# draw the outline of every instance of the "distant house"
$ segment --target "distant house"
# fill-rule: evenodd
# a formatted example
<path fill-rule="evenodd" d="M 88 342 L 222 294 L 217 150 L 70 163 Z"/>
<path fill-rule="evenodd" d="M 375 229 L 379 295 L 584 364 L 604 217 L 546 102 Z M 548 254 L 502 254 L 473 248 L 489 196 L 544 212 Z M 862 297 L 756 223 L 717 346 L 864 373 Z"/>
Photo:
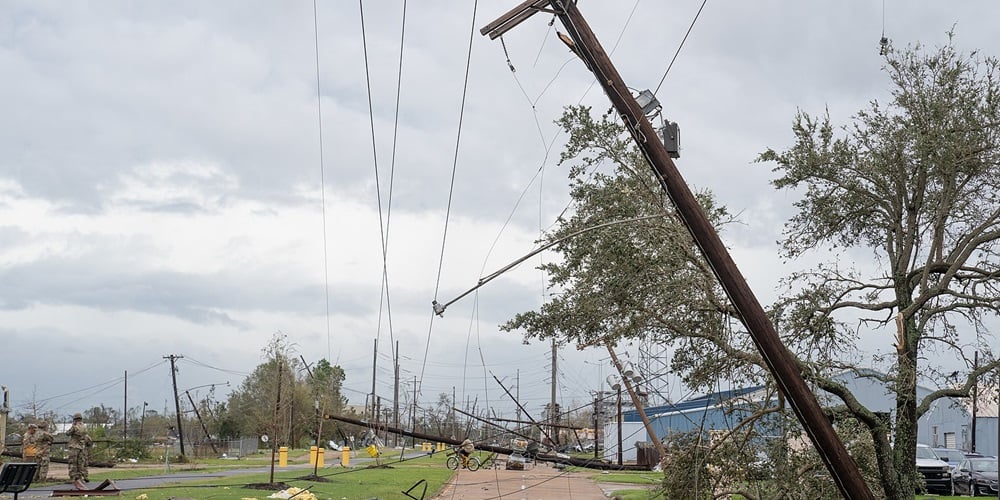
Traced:
<path fill-rule="evenodd" d="M 748 412 L 747 403 L 762 404 L 768 399 L 769 405 L 778 405 L 775 395 L 769 396 L 764 387 L 757 386 L 722 391 L 667 405 L 644 408 L 654 432 L 661 439 L 672 434 L 700 431 L 708 435 L 733 428 Z M 966 407 L 968 401 L 942 397 L 931 404 L 931 409 L 918 420 L 918 441 L 935 447 L 952 447 L 968 451 L 971 438 L 971 415 Z M 886 386 L 878 380 L 880 373 L 872 370 L 862 370 L 859 374 L 844 372 L 834 377 L 851 390 L 861 403 L 873 411 L 885 413 L 891 419 L 895 411 L 895 399 Z M 981 412 L 977 422 L 977 451 L 986 454 L 996 454 L 997 440 L 996 407 L 994 403 L 993 413 Z M 630 430 L 622 432 L 631 437 L 623 439 L 622 449 L 625 456 L 635 456 L 634 442 L 649 440 L 637 410 L 623 411 L 623 425 Z M 605 457 L 613 460 L 617 452 L 617 422 L 611 421 L 604 426 Z M 840 400 L 822 390 L 818 397 L 822 405 L 840 405 Z M 918 400 L 933 391 L 919 385 L 917 391 Z"/>

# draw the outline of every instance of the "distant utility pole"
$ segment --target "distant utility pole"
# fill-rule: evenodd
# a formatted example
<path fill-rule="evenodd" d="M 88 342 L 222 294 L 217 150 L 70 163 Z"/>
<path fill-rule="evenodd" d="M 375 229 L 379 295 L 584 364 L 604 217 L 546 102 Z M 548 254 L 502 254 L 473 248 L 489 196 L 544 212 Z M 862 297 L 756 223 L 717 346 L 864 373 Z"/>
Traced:
<path fill-rule="evenodd" d="M 399 428 L 399 386 L 400 382 L 399 377 L 400 372 L 399 361 L 399 341 L 396 341 L 394 361 L 394 387 L 393 410 L 393 423 L 394 427 Z M 394 444 L 398 446 L 399 444 L 399 434 L 396 434 L 394 438 Z"/>
<path fill-rule="evenodd" d="M 410 423 L 412 432 L 415 432 L 417 428 L 417 409 L 418 387 L 417 377 L 415 375 L 413 378 L 413 397 L 411 409 Z M 415 447 L 415 438 L 412 438 L 411 444 Z"/>
<path fill-rule="evenodd" d="M 515 399 L 519 400 L 519 367 L 516 372 L 516 380 L 515 395 Z M 516 419 L 521 421 L 521 407 L 517 405 L 516 414 Z"/>
<path fill-rule="evenodd" d="M 557 360 L 557 344 L 554 338 L 551 341 L 551 381 L 550 390 L 551 394 L 550 401 L 550 411 L 548 416 L 550 425 L 550 434 L 555 438 L 555 442 L 551 443 L 554 447 L 560 443 L 559 438 L 559 430 L 555 426 L 559 420 L 559 412 L 557 404 L 557 377 L 558 373 Z"/>
<path fill-rule="evenodd" d="M 206 425 L 201 417 L 198 406 L 193 399 L 189 391 L 184 391 L 191 404 L 197 419 L 203 430 L 206 439 L 209 443 L 213 451 L 213 453 L 218 454 L 218 451 L 214 440 L 209 432 Z"/>
<path fill-rule="evenodd" d="M 375 399 L 377 366 L 378 346 L 378 340 L 377 338 L 374 339 L 373 360 L 372 383 L 370 396 L 370 411 L 369 420 L 377 420 L 377 412 Z M 369 408 L 366 408 L 366 412 L 369 411 Z"/>
<path fill-rule="evenodd" d="M 128 390 L 128 375 L 126 369 L 124 372 L 124 406 L 123 417 L 124 415 L 123 424 L 123 439 L 128 440 L 127 426 L 128 428 L 128 396 L 127 398 Z"/>
<path fill-rule="evenodd" d="M 686 226 L 730 299 L 772 374 L 787 397 L 797 417 L 802 424 L 844 498 L 864 500 L 874 498 L 858 469 L 857 465 L 848 453 L 800 373 L 795 360 L 781 341 L 767 315 L 743 277 L 724 244 L 681 175 L 655 130 L 650 123 L 573 0 L 527 0 L 481 29 L 481 33 L 496 39 L 539 11 L 551 12 L 558 17 L 569 35 L 564 41 L 592 72 L 625 124 L 639 148 L 653 169 L 676 209 L 677 214 Z"/>
<path fill-rule="evenodd" d="M 972 396 L 972 409 L 971 432 L 971 441 L 970 452 L 976 453 L 978 406 L 978 376 L 976 376 L 975 383 L 973 384 L 971 396 Z M 974 353 L 973 371 L 975 372 L 979 367 L 979 363 L 978 348 Z"/>
<path fill-rule="evenodd" d="M 171 371 L 175 404 L 177 429 L 181 456 L 185 456 L 185 450 L 183 437 L 182 422 L 176 376 L 176 370 L 175 363 L 177 359 L 182 359 L 183 355 L 172 355 L 164 356 L 164 359 L 170 359 Z"/>

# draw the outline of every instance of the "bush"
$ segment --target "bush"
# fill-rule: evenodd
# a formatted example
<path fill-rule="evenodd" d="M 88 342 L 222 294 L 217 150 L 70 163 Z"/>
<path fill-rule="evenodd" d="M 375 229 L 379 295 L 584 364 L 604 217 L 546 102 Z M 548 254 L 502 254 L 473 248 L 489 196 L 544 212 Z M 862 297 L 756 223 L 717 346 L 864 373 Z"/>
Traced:
<path fill-rule="evenodd" d="M 119 461 L 131 459 L 142 460 L 151 458 L 146 441 L 138 439 L 127 439 L 118 443 L 114 452 L 114 458 Z"/>

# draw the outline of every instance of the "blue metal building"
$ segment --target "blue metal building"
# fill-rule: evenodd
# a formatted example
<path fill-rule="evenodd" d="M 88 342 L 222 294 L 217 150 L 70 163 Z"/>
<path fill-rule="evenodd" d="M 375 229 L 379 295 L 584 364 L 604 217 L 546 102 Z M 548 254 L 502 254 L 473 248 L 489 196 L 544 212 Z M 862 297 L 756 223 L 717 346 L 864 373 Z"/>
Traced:
<path fill-rule="evenodd" d="M 644 408 L 655 434 L 661 439 L 672 434 L 699 431 L 709 434 L 733 428 L 750 410 L 743 409 L 750 402 L 762 405 L 768 397 L 763 387 L 758 386 L 718 392 L 667 405 Z M 967 408 L 967 401 L 950 398 L 943 398 L 935 401 L 918 422 L 918 442 L 935 447 L 949 447 L 968 451 L 971 443 L 971 415 Z M 844 372 L 834 377 L 850 389 L 861 403 L 873 411 L 886 413 L 890 418 L 894 417 L 895 400 L 885 383 L 878 380 L 885 375 L 872 370 L 858 373 Z M 997 417 L 986 412 L 977 419 L 977 451 L 990 455 L 997 455 Z M 638 411 L 630 410 L 622 413 L 625 424 L 641 422 Z M 838 405 L 840 400 L 821 390 L 819 398 L 822 405 Z M 917 391 L 918 401 L 933 390 L 919 385 Z M 649 440 L 648 435 L 643 430 L 633 441 Z M 777 399 L 772 397 L 768 404 L 777 405 Z M 627 443 L 623 443 L 623 449 L 628 449 Z"/>

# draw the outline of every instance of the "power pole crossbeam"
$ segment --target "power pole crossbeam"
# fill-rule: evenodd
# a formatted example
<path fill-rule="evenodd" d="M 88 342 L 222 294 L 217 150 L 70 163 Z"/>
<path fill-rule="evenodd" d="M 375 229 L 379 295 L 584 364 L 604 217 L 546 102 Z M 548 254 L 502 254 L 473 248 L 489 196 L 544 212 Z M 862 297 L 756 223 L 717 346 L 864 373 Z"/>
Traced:
<path fill-rule="evenodd" d="M 804 427 L 843 496 L 850 499 L 875 499 L 856 466 L 799 372 L 797 362 L 782 343 L 764 310 L 749 287 L 715 229 L 706 216 L 633 96 L 607 55 L 573 0 L 549 0 L 523 3 L 480 31 L 494 38 L 511 29 L 547 3 L 554 11 L 567 31 L 575 52 L 592 72 L 624 122 L 675 206 L 678 214 L 706 258 L 734 306 L 773 376 L 788 399 L 797 417 Z"/>
<path fill-rule="evenodd" d="M 480 31 L 482 35 L 487 35 L 492 39 L 496 39 L 522 22 L 536 13 L 544 9 L 550 2 L 550 0 L 528 0 L 509 11 L 481 29 Z"/>

